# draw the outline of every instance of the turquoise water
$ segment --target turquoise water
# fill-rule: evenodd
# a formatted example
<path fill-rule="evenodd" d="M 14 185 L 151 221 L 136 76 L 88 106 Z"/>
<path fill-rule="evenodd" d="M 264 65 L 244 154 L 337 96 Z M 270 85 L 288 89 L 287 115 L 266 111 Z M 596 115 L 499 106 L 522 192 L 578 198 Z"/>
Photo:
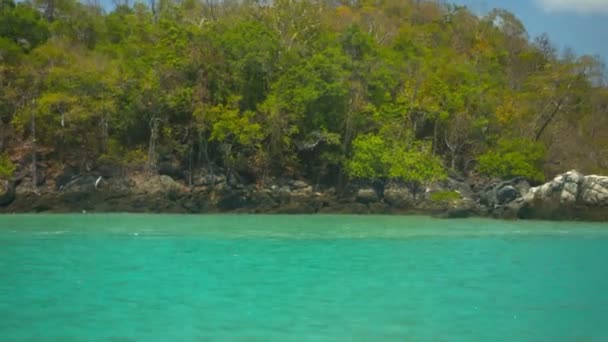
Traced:
<path fill-rule="evenodd" d="M 607 341 L 608 337 L 608 225 L 583 223 L 509 222 L 476 219 L 447 221 L 421 217 L 367 216 L 263 216 L 21 215 L 0 217 L 0 341 L 132 341 L 578 341 Z"/>

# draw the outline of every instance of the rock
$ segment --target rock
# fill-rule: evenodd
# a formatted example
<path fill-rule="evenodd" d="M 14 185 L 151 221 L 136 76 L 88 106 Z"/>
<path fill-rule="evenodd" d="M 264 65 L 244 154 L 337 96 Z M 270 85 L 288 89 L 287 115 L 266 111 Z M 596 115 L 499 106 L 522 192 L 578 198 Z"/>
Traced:
<path fill-rule="evenodd" d="M 253 190 L 251 197 L 251 204 L 255 209 L 256 211 L 260 211 L 264 212 L 272 209 L 278 206 L 278 203 L 272 195 L 272 191 L 268 189 L 263 189 L 259 190 Z"/>
<path fill-rule="evenodd" d="M 284 198 L 289 198 L 291 195 L 291 189 L 287 186 L 281 186 L 278 190 L 277 192 L 280 197 L 286 199 Z"/>
<path fill-rule="evenodd" d="M 165 190 L 171 190 L 179 187 L 179 183 L 178 183 L 171 177 L 167 175 L 160 175 L 159 178 L 159 183 L 162 189 Z"/>
<path fill-rule="evenodd" d="M 226 183 L 230 186 L 234 188 L 241 189 L 245 188 L 244 187 L 244 183 L 240 176 L 236 173 L 235 172 L 231 172 L 227 178 Z"/>
<path fill-rule="evenodd" d="M 519 197 L 520 197 L 520 193 L 519 192 L 516 188 L 511 185 L 506 185 L 499 189 L 496 193 L 496 199 L 498 204 L 502 205 L 510 202 L 513 201 Z"/>
<path fill-rule="evenodd" d="M 394 184 L 389 184 L 384 191 L 384 199 L 386 203 L 396 208 L 407 208 L 413 206 L 415 202 L 414 196 L 411 192 L 406 186 Z"/>
<path fill-rule="evenodd" d="M 523 198 L 524 202 L 520 210 L 519 216 L 525 218 L 560 219 L 579 219 L 602 220 L 608 219 L 608 177 L 592 175 L 586 176 L 574 170 L 557 176 L 552 180 L 540 186 L 532 188 Z"/>
<path fill-rule="evenodd" d="M 582 189 L 580 193 L 580 201 L 586 205 L 597 206 L 608 206 L 608 177 L 597 176 L 595 175 L 585 176 L 581 183 Z"/>
<path fill-rule="evenodd" d="M 521 197 L 522 196 L 525 195 L 529 191 L 531 187 L 530 185 L 525 179 L 521 178 L 522 179 L 514 179 L 511 184 L 519 193 Z"/>
<path fill-rule="evenodd" d="M 295 180 L 297 181 L 293 181 L 291 185 L 293 189 L 300 189 L 309 187 L 309 184 L 305 182 L 300 180 Z"/>
<path fill-rule="evenodd" d="M 15 198 L 15 193 L 13 185 L 8 181 L 6 180 L 0 180 L 0 206 L 5 206 L 11 203 Z"/>
<path fill-rule="evenodd" d="M 77 176 L 67 183 L 60 187 L 60 191 L 65 192 L 79 192 L 90 191 L 95 189 L 95 184 L 99 176 L 90 174 L 91 175 L 85 175 Z"/>
<path fill-rule="evenodd" d="M 223 211 L 228 210 L 233 210 L 245 207 L 248 203 L 247 194 L 240 190 L 236 191 L 228 190 L 222 194 L 221 194 L 220 198 L 218 202 L 218 208 Z"/>
<path fill-rule="evenodd" d="M 505 205 L 521 197 L 528 192 L 529 185 L 526 181 L 516 177 L 515 179 L 498 182 L 492 182 L 482 190 L 479 199 L 480 203 L 488 207 L 490 211 L 496 209 L 497 207 Z"/>
<path fill-rule="evenodd" d="M 226 177 L 223 175 L 219 175 L 202 173 L 193 177 L 193 185 L 198 186 L 211 186 L 222 183 L 226 182 Z"/>
<path fill-rule="evenodd" d="M 297 197 L 308 196 L 312 195 L 313 191 L 313 190 L 312 186 L 307 186 L 300 188 L 296 189 L 291 192 L 292 197 Z"/>
<path fill-rule="evenodd" d="M 357 191 L 356 200 L 361 203 L 366 204 L 371 203 L 378 202 L 379 198 L 377 193 L 375 189 L 371 188 L 362 188 Z"/>
<path fill-rule="evenodd" d="M 72 180 L 78 176 L 77 172 L 74 168 L 70 167 L 66 167 L 63 171 L 55 180 L 56 185 L 58 189 L 65 187 L 65 185 L 72 181 Z"/>
<path fill-rule="evenodd" d="M 531 188 L 525 197 L 526 202 L 531 203 L 536 203 L 546 207 L 549 206 L 571 206 L 576 203 L 580 189 L 585 177 L 577 171 L 572 171 L 559 175 L 549 182 L 537 187 Z"/>
<path fill-rule="evenodd" d="M 466 218 L 479 215 L 480 212 L 473 201 L 467 200 L 463 200 L 458 202 L 455 206 L 448 208 L 444 215 L 440 215 L 440 217 L 447 218 Z"/>

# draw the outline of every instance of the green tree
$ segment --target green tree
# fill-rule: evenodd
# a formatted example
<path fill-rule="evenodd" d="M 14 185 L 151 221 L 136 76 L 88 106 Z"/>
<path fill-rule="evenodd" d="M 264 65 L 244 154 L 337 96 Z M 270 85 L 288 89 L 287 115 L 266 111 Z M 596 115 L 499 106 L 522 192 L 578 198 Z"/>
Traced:
<path fill-rule="evenodd" d="M 480 172 L 492 176 L 504 178 L 511 178 L 521 176 L 535 182 L 542 182 L 545 178 L 541 168 L 542 163 L 545 153 L 545 149 L 543 145 L 533 141 L 521 139 L 506 139 L 500 141 L 496 147 L 479 156 L 479 164 L 478 168 Z"/>

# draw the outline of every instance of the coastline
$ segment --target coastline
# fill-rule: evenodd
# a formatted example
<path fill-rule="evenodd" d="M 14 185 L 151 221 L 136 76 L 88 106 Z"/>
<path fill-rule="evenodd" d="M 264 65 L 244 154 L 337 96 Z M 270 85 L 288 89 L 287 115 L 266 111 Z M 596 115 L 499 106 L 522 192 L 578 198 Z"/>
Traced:
<path fill-rule="evenodd" d="M 209 175 L 190 187 L 166 175 L 131 174 L 106 178 L 96 174 L 75 177 L 65 184 L 52 186 L 47 185 L 39 187 L 37 193 L 24 183 L 10 187 L 4 194 L 4 198 L 12 197 L 0 206 L 0 213 L 162 213 L 189 214 L 338 214 L 381 215 L 420 215 L 444 218 L 458 218 L 479 217 L 503 219 L 524 219 L 608 221 L 608 177 L 594 176 L 584 176 L 574 170 L 558 176 L 549 182 L 534 188 L 521 178 L 508 180 L 448 179 L 428 185 L 414 192 L 404 184 L 389 182 L 379 184 L 362 182 L 354 184 L 339 192 L 334 188 L 314 189 L 312 185 L 303 180 L 284 179 L 262 186 L 258 184 L 245 184 L 228 180 L 222 175 Z"/>

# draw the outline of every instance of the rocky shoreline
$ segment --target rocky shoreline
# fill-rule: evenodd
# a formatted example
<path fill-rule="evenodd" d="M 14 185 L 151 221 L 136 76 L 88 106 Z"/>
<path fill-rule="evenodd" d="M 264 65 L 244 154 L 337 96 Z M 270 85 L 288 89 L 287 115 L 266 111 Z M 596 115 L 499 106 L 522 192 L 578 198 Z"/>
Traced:
<path fill-rule="evenodd" d="M 542 219 L 608 221 L 608 177 L 582 174 L 576 171 L 569 171 L 540 186 L 532 187 L 524 179 L 498 180 L 477 180 L 453 177 L 418 189 L 414 192 L 407 185 L 396 183 L 362 183 L 351 185 L 339 193 L 334 188 L 316 189 L 306 181 L 290 179 L 278 180 L 267 185 L 245 184 L 225 175 L 208 174 L 198 177 L 190 187 L 166 175 L 153 175 L 138 173 L 108 177 L 95 173 L 45 181 L 35 190 L 25 181 L 11 183 L 0 180 L 0 212 L 9 213 L 34 212 L 82 212 L 231 213 L 305 214 L 322 213 L 351 214 L 422 214 L 450 218 L 461 218 L 474 216 L 510 219 Z"/>

